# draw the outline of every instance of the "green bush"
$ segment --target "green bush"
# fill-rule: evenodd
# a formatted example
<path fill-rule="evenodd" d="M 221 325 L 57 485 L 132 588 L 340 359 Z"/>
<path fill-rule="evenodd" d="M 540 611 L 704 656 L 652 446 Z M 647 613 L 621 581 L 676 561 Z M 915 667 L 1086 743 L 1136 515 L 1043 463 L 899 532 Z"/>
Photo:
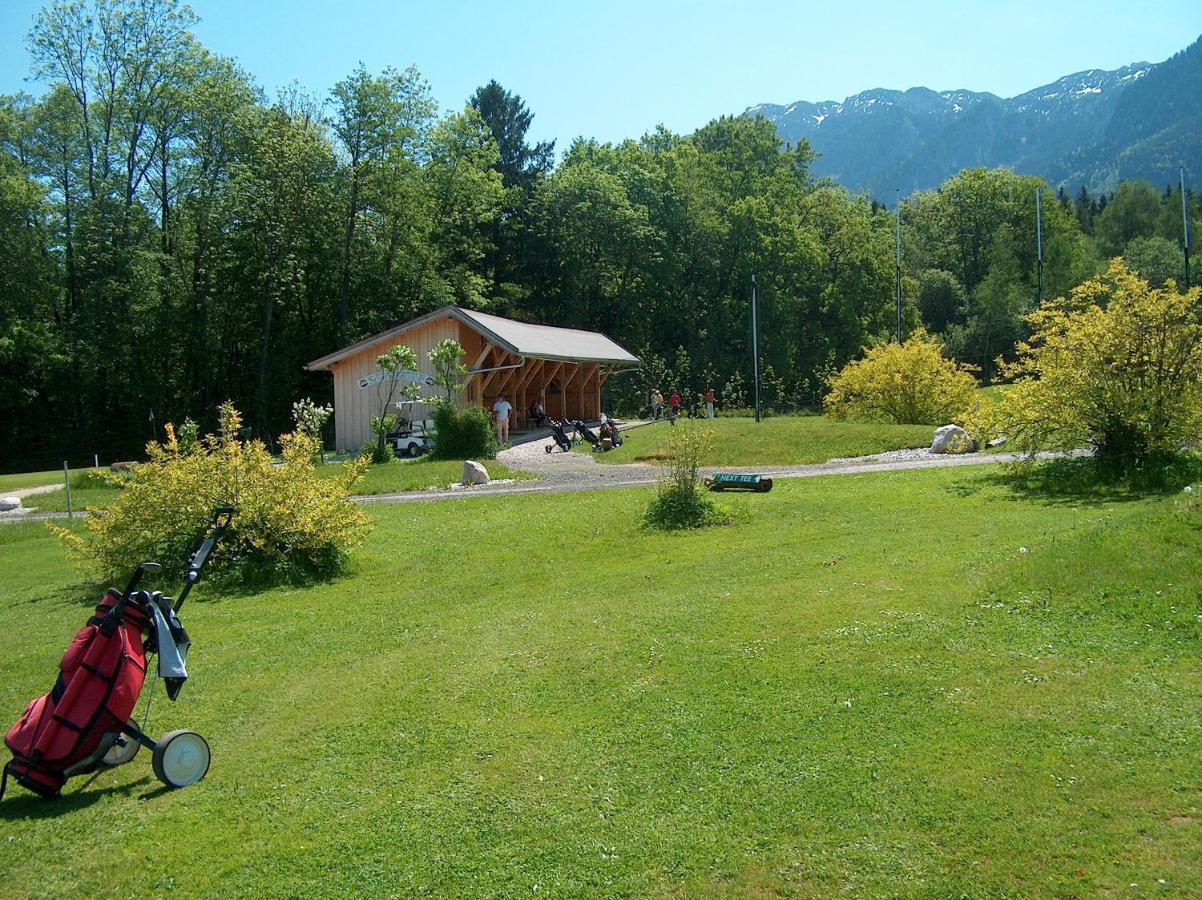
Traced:
<path fill-rule="evenodd" d="M 690 491 L 684 490 L 662 483 L 644 513 L 644 526 L 653 529 L 671 531 L 705 527 L 723 522 L 724 517 L 711 497 L 697 489 Z"/>
<path fill-rule="evenodd" d="M 456 460 L 467 459 L 494 458 L 498 449 L 491 421 L 481 407 L 473 406 L 458 410 L 452 403 L 443 401 L 437 404 L 434 412 L 435 432 L 431 458 Z"/>
<path fill-rule="evenodd" d="M 70 479 L 71 490 L 81 490 L 115 488 L 123 487 L 129 478 L 129 474 L 125 472 L 115 472 L 105 469 L 90 468 L 72 473 Z"/>
<path fill-rule="evenodd" d="M 392 446 L 386 443 L 382 444 L 376 439 L 363 443 L 357 456 L 373 465 L 378 465 L 390 463 L 396 459 L 395 453 Z"/>
<path fill-rule="evenodd" d="M 300 431 L 280 436 L 284 462 L 279 465 L 261 442 L 240 440 L 241 418 L 229 402 L 220 408 L 220 433 L 201 438 L 186 450 L 168 424 L 166 441 L 147 444 L 148 462 L 134 466 L 126 477 L 124 488 L 108 510 L 93 510 L 80 533 L 53 527 L 61 540 L 101 578 L 120 583 L 140 561 L 159 561 L 169 576 L 182 577 L 189 557 L 207 528 L 214 510 L 223 505 L 237 508 L 232 523 L 210 561 L 207 577 L 241 584 L 264 585 L 332 576 L 344 567 L 350 547 L 363 539 L 370 521 L 349 498 L 349 490 L 368 464 L 364 460 L 346 464 L 344 474 L 318 480 L 314 463 L 316 440 Z"/>
<path fill-rule="evenodd" d="M 723 517 L 713 500 L 701 487 L 698 472 L 700 460 L 707 450 L 712 432 L 689 420 L 680 420 L 665 438 L 665 455 L 669 466 L 668 473 L 658 482 L 656 494 L 644 512 L 644 525 L 649 528 L 664 530 L 677 530 L 703 527 L 722 522 Z"/>

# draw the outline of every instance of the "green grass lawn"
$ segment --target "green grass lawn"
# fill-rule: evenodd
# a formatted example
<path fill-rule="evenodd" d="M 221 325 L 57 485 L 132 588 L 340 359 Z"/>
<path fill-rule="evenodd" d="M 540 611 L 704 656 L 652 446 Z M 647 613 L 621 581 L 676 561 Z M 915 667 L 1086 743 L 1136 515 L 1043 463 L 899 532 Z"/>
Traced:
<path fill-rule="evenodd" d="M 352 490 L 353 495 L 367 495 L 424 490 L 431 487 L 445 487 L 461 478 L 462 461 L 437 461 L 423 458 L 413 461 L 398 461 L 384 465 L 370 467 Z M 100 484 L 91 479 L 85 487 L 72 487 L 71 499 L 73 509 L 80 510 L 87 507 L 104 508 L 110 505 L 120 493 L 120 488 Z M 54 491 L 25 498 L 24 504 L 41 512 L 61 512 L 67 509 L 66 491 Z M 507 468 L 495 460 L 483 460 L 492 479 L 530 479 L 529 474 Z M 340 464 L 328 464 L 319 468 L 319 473 L 326 477 L 340 471 Z"/>
<path fill-rule="evenodd" d="M 119 496 L 121 488 L 94 485 L 84 488 L 71 488 L 71 503 L 73 511 L 80 511 L 88 507 L 99 508 L 106 508 Z M 23 499 L 23 505 L 34 509 L 38 512 L 65 512 L 67 508 L 67 497 L 65 489 L 30 496 Z"/>
<path fill-rule="evenodd" d="M 0 494 L 17 489 L 63 483 L 63 473 L 61 469 L 39 472 L 19 473 L 0 475 Z"/>
<path fill-rule="evenodd" d="M 104 468 L 97 470 L 89 469 L 71 470 L 71 509 L 78 511 L 88 507 L 106 507 L 118 496 L 120 488 L 96 476 L 96 472 L 107 473 L 109 469 Z M 61 512 L 67 510 L 67 492 L 62 489 L 63 477 L 61 472 L 42 472 L 19 475 L 1 476 L 22 482 L 21 487 L 29 487 L 49 485 L 60 489 L 27 496 L 23 500 L 23 505 L 39 512 Z"/>
<path fill-rule="evenodd" d="M 764 466 L 820 463 L 832 458 L 862 456 L 891 450 L 929 446 L 934 432 L 933 426 L 867 424 L 836 422 L 820 416 L 783 416 L 764 419 L 759 423 L 743 418 L 719 418 L 702 424 L 713 430 L 710 451 L 700 463 L 705 466 Z M 623 431 L 624 443 L 619 449 L 594 456 L 604 463 L 661 462 L 667 460 L 661 444 L 673 426 L 666 419 L 656 423 Z M 579 452 L 592 452 L 587 445 L 577 445 Z"/>
<path fill-rule="evenodd" d="M 161 894 L 214 895 L 769 895 L 1078 896 L 1202 892 L 1202 652 L 1202 511 L 1186 497 L 1026 497 L 981 470 L 936 470 L 783 481 L 769 494 L 722 497 L 738 525 L 685 534 L 646 533 L 638 525 L 649 488 L 371 508 L 377 525 L 345 580 L 248 596 L 214 596 L 201 587 L 183 613 L 193 640 L 189 682 L 175 705 L 157 696 L 151 733 L 190 726 L 207 736 L 215 757 L 207 780 L 179 792 L 161 790 L 144 755 L 122 769 L 71 782 L 63 799 L 48 804 L 17 788 L 0 803 L 0 896 Z M 52 683 L 58 658 L 98 594 L 80 581 L 46 531 L 32 523 L 0 529 L 0 720 L 6 725 Z"/>
<path fill-rule="evenodd" d="M 433 460 L 426 456 L 412 461 L 395 461 L 387 464 L 370 466 L 351 492 L 356 495 L 370 495 L 424 490 L 431 487 L 445 487 L 462 479 L 463 461 L 445 460 Z M 495 460 L 481 460 L 492 479 L 525 479 L 533 476 L 506 467 Z M 332 474 L 340 469 L 338 464 L 328 464 L 318 470 L 324 474 Z"/>
<path fill-rule="evenodd" d="M 1008 384 L 997 384 L 979 388 L 978 393 L 984 397 L 995 403 L 1000 402 L 1003 396 L 1013 385 Z"/>

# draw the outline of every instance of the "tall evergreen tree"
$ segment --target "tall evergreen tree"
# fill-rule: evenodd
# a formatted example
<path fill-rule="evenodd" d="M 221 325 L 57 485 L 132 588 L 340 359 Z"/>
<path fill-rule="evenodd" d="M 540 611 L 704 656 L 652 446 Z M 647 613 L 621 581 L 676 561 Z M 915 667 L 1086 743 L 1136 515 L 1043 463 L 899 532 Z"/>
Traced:
<path fill-rule="evenodd" d="M 492 290 L 506 308 L 519 300 L 526 294 L 522 283 L 527 281 L 532 268 L 532 248 L 528 231 L 530 203 L 535 187 L 552 169 L 554 162 L 554 141 L 529 144 L 526 138 L 534 116 L 519 95 L 507 91 L 495 79 L 479 87 L 468 101 L 493 136 L 498 154 L 495 166 L 506 192 L 502 213 L 493 224 L 492 247 L 486 258 L 487 269 L 492 273 Z"/>
<path fill-rule="evenodd" d="M 494 79 L 487 84 L 478 88 L 469 100 L 469 105 L 476 111 L 496 142 L 498 151 L 497 171 L 501 174 L 505 188 L 519 188 L 528 193 L 539 179 L 549 172 L 554 162 L 554 141 L 528 144 L 526 138 L 534 116 L 520 96 L 507 91 Z"/>

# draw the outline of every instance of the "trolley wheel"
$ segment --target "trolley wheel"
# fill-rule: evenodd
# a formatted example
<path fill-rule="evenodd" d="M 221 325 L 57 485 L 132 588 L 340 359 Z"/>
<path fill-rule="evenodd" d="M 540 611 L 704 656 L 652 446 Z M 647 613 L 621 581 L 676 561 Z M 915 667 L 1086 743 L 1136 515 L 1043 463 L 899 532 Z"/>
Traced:
<path fill-rule="evenodd" d="M 201 735 L 187 730 L 177 730 L 168 733 L 162 737 L 153 753 L 153 767 L 156 777 L 167 786 L 177 788 L 188 786 L 202 779 L 208 771 L 211 757 L 209 747 Z"/>
<path fill-rule="evenodd" d="M 132 738 L 122 734 L 117 737 L 115 741 L 101 759 L 101 766 L 111 768 L 126 764 L 132 761 L 140 750 L 141 744 Z"/>
<path fill-rule="evenodd" d="M 546 445 L 544 449 L 547 454 L 551 454 L 553 451 L 553 446 L 549 444 L 547 445 Z"/>

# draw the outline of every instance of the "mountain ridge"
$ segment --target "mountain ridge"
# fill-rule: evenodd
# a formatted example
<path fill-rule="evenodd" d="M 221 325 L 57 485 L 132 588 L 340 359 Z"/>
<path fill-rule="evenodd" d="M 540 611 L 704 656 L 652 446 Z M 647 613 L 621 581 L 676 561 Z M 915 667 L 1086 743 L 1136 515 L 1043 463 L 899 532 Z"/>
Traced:
<path fill-rule="evenodd" d="M 774 122 L 779 135 L 791 144 L 805 138 L 819 155 L 812 168 L 815 175 L 839 182 L 850 190 L 890 201 L 898 188 L 905 194 L 932 188 L 964 168 L 1004 166 L 1022 174 L 1039 175 L 1075 194 L 1083 186 L 1095 193 L 1112 191 L 1122 179 L 1143 178 L 1159 185 L 1176 182 L 1179 164 L 1202 158 L 1202 42 L 1202 37 L 1161 63 L 1135 62 L 1113 70 L 1087 68 L 1009 98 L 963 88 L 938 91 L 922 86 L 907 89 L 873 88 L 836 101 L 797 101 L 787 104 L 761 103 L 748 107 L 742 115 L 762 116 Z M 1186 171 L 1195 185 L 1202 173 Z"/>

